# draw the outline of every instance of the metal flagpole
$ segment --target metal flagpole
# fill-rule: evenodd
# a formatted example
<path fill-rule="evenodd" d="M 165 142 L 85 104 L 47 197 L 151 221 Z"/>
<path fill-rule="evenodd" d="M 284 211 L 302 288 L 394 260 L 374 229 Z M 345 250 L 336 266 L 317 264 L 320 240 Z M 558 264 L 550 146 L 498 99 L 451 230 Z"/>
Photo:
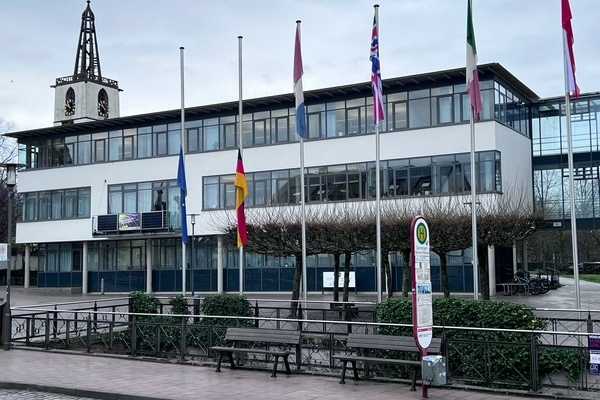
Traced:
<path fill-rule="evenodd" d="M 478 258 L 477 239 L 476 198 L 476 185 L 477 179 L 476 174 L 475 151 L 475 131 L 474 116 L 475 110 L 471 107 L 470 120 L 470 136 L 471 144 L 470 157 L 471 169 L 470 167 L 471 175 L 471 213 L 472 235 L 472 254 L 473 276 L 473 280 L 474 300 L 478 300 L 479 296 L 479 279 Z"/>
<path fill-rule="evenodd" d="M 378 117 L 375 115 L 376 123 L 375 129 L 376 147 L 376 188 L 375 186 L 376 194 L 376 259 L 377 299 L 378 304 L 382 302 L 382 280 L 381 249 L 382 245 L 381 240 L 381 218 L 380 199 L 381 195 L 380 158 L 380 131 Z M 379 22 L 378 13 L 379 5 L 374 5 L 376 26 L 377 28 L 377 51 L 379 55 Z M 374 107 L 378 107 L 376 103 Z"/>
<path fill-rule="evenodd" d="M 240 153 L 244 154 L 243 153 L 243 145 L 242 126 L 243 104 L 242 98 L 243 94 L 242 87 L 242 36 L 238 36 L 238 40 L 239 78 L 239 117 L 238 115 L 239 123 L 239 145 Z M 239 295 L 242 296 L 243 294 L 244 282 L 244 248 L 243 243 L 239 248 Z"/>
<path fill-rule="evenodd" d="M 568 161 L 569 183 L 571 234 L 572 244 L 572 255 L 575 287 L 576 305 L 577 310 L 581 308 L 580 289 L 578 261 L 577 224 L 575 202 L 574 177 L 574 167 L 572 141 L 571 111 L 570 92 L 573 91 L 576 98 L 580 94 L 575 80 L 575 63 L 572 51 L 573 37 L 571 22 L 572 17 L 568 1 L 562 1 L 561 18 L 563 33 L 563 48 L 564 70 L 565 96 L 565 108 L 568 146 Z"/>
<path fill-rule="evenodd" d="M 184 47 L 180 47 L 180 65 L 181 87 L 181 135 L 182 157 L 185 160 L 186 141 L 185 140 L 185 117 L 184 94 Z M 186 244 L 182 239 L 182 293 L 185 297 L 186 293 Z M 187 218 L 182 218 L 183 223 L 187 223 Z M 180 201 L 185 201 L 184 199 L 180 199 Z M 186 161 L 183 161 L 184 165 Z"/>

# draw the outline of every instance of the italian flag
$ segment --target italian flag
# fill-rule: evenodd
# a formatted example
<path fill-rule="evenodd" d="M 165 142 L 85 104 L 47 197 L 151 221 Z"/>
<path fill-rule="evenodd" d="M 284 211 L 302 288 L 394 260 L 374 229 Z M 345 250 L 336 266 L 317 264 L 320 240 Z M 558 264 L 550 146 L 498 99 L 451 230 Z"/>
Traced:
<path fill-rule="evenodd" d="M 480 119 L 480 114 L 482 107 L 480 88 L 477 69 L 477 55 L 472 18 L 472 1 L 468 0 L 467 26 L 466 73 L 466 85 L 475 122 Z"/>

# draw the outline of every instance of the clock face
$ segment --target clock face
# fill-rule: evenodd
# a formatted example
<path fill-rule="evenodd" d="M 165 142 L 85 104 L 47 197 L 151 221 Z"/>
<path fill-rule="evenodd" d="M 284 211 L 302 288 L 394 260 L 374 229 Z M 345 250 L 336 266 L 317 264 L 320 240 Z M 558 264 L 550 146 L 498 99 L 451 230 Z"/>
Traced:
<path fill-rule="evenodd" d="M 103 99 L 98 102 L 98 115 L 104 117 L 108 117 L 109 113 L 109 111 L 108 102 L 105 100 Z"/>
<path fill-rule="evenodd" d="M 64 109 L 65 115 L 66 116 L 70 116 L 74 115 L 75 111 L 75 103 L 73 99 L 71 98 L 70 98 L 66 100 Z"/>

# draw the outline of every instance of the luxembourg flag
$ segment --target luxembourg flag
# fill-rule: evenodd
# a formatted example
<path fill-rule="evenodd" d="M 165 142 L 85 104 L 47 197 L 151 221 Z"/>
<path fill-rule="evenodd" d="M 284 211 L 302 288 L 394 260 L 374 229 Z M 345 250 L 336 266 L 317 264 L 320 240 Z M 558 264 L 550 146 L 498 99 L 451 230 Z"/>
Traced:
<path fill-rule="evenodd" d="M 467 44 L 466 79 L 467 91 L 469 95 L 472 110 L 475 122 L 479 120 L 482 108 L 482 104 L 479 81 L 477 67 L 477 56 L 472 17 L 472 1 L 468 0 L 467 36 Z"/>
<path fill-rule="evenodd" d="M 295 97 L 296 113 L 296 133 L 304 140 L 308 139 L 306 127 L 305 107 L 304 103 L 302 79 L 303 73 L 302 56 L 301 52 L 300 33 L 300 24 L 298 20 L 295 38 L 294 63 L 293 68 L 294 93 Z"/>
<path fill-rule="evenodd" d="M 571 23 L 572 15 L 568 0 L 562 0 L 561 8 L 563 35 L 563 45 L 565 68 L 565 72 L 566 90 L 570 93 L 572 93 L 575 98 L 579 97 L 580 92 L 576 82 L 575 73 L 576 69 L 573 49 L 574 39 Z"/>

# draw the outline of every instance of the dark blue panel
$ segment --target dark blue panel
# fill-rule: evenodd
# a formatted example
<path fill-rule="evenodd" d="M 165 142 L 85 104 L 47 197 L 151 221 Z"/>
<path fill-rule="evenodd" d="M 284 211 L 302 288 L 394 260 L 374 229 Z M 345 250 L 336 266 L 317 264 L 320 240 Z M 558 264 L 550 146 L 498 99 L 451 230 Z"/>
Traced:
<path fill-rule="evenodd" d="M 46 287 L 59 287 L 59 273 L 57 272 L 47 272 L 46 275 Z"/>
<path fill-rule="evenodd" d="M 458 266 L 455 265 L 451 266 L 447 266 L 449 280 L 450 292 L 465 292 L 465 283 L 466 277 L 464 276 L 465 268 L 461 265 Z M 471 276 L 471 283 L 472 281 L 472 274 Z M 472 282 L 471 284 L 471 291 L 472 289 Z"/>
<path fill-rule="evenodd" d="M 72 287 L 71 272 L 59 272 L 58 275 L 58 286 L 60 287 L 64 287 L 68 288 Z"/>
<path fill-rule="evenodd" d="M 96 292 L 100 292 L 99 272 L 95 271 L 91 271 L 89 272 L 88 273 L 88 292 L 92 293 Z"/>
<path fill-rule="evenodd" d="M 78 287 L 78 288 L 82 287 L 83 275 L 82 271 L 75 271 L 71 272 L 71 281 L 73 286 L 71 287 Z"/>
<path fill-rule="evenodd" d="M 224 288 L 225 291 L 230 292 L 239 292 L 239 270 L 237 269 L 226 269 L 227 272 L 226 277 L 225 283 L 226 289 Z"/>
<path fill-rule="evenodd" d="M 213 289 L 212 286 L 212 281 L 215 275 L 216 275 L 216 271 L 205 269 L 195 270 L 194 273 L 195 287 L 195 291 L 207 292 L 210 291 L 216 291 L 216 283 Z"/>
<path fill-rule="evenodd" d="M 182 270 L 175 270 L 175 274 L 174 276 L 175 280 L 174 285 L 176 293 L 177 292 L 181 292 L 183 291 L 182 282 Z"/>
<path fill-rule="evenodd" d="M 176 277 L 175 270 L 164 269 L 158 271 L 157 288 L 159 292 L 176 292 L 176 286 L 175 281 Z"/>
<path fill-rule="evenodd" d="M 262 274 L 262 285 L 263 291 L 279 291 L 279 270 L 284 268 L 264 268 Z"/>
<path fill-rule="evenodd" d="M 313 291 L 317 291 L 318 290 L 317 285 L 317 277 L 316 279 L 317 272 L 315 267 L 309 267 L 311 268 L 307 268 L 307 292 Z"/>
<path fill-rule="evenodd" d="M 137 271 L 131 271 L 130 274 L 131 278 L 130 291 L 146 291 L 146 271 L 142 270 L 141 271 L 135 270 Z"/>
<path fill-rule="evenodd" d="M 98 274 L 100 289 L 101 290 L 102 283 L 102 279 L 104 279 L 104 291 L 107 292 L 115 292 L 116 285 L 115 280 L 116 276 L 115 275 L 115 271 L 99 271 Z"/>
<path fill-rule="evenodd" d="M 360 292 L 376 292 L 375 275 L 375 267 L 355 267 L 356 290 Z"/>
<path fill-rule="evenodd" d="M 130 284 L 131 280 L 130 271 L 115 271 L 115 291 L 118 292 L 130 292 Z"/>
<path fill-rule="evenodd" d="M 47 273 L 43 272 L 38 272 L 38 287 L 45 287 L 47 286 L 46 279 Z"/>
<path fill-rule="evenodd" d="M 262 273 L 262 268 L 248 268 L 244 270 L 244 291 L 251 291 L 260 292 L 262 289 L 261 281 Z"/>
<path fill-rule="evenodd" d="M 283 291 L 292 291 L 293 287 L 293 283 L 295 270 L 297 268 L 283 268 L 281 269 L 280 270 L 280 290 Z"/>
<path fill-rule="evenodd" d="M 441 267 L 436 265 L 431 265 L 430 269 L 431 273 L 431 287 L 433 292 L 441 292 Z"/>

